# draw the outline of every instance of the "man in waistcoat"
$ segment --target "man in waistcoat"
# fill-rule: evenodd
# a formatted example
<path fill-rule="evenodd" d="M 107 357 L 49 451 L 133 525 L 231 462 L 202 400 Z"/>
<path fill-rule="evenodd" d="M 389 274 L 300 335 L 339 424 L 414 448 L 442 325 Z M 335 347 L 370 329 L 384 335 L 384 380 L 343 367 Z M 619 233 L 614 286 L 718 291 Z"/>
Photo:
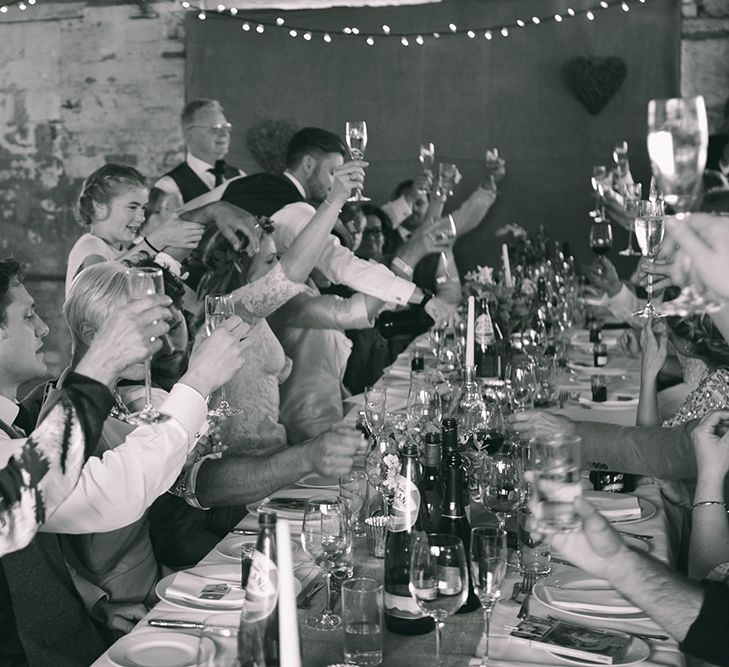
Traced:
<path fill-rule="evenodd" d="M 180 203 L 185 203 L 211 190 L 232 178 L 245 175 L 240 169 L 226 163 L 224 159 L 228 152 L 232 127 L 226 118 L 222 107 L 216 99 L 196 99 L 187 103 L 181 115 L 181 124 L 186 146 L 186 159 L 163 176 L 155 183 L 155 187 L 179 199 Z"/>

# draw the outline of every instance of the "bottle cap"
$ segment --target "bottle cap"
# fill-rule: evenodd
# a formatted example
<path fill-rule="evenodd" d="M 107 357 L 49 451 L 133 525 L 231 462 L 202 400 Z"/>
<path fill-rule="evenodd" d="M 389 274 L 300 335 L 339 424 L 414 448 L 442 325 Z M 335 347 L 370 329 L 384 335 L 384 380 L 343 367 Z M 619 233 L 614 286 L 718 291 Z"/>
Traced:
<path fill-rule="evenodd" d="M 457 428 L 457 420 L 451 417 L 443 419 L 442 424 L 443 430 L 449 430 Z"/>
<path fill-rule="evenodd" d="M 272 511 L 262 510 L 264 511 L 259 511 L 258 518 L 259 527 L 271 527 L 276 525 L 277 517 L 276 513 Z"/>

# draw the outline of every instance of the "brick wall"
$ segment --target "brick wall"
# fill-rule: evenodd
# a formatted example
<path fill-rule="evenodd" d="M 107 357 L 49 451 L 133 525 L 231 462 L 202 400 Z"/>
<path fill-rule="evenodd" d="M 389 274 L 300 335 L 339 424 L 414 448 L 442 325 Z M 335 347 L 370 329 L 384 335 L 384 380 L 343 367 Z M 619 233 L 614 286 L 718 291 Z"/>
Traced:
<path fill-rule="evenodd" d="M 176 120 L 184 98 L 184 42 L 181 11 L 171 2 L 157 2 L 153 6 L 156 17 L 142 18 L 136 4 L 45 0 L 23 13 L 14 8 L 0 17 L 0 253 L 12 252 L 30 262 L 34 273 L 62 277 L 67 253 L 80 232 L 71 212 L 74 196 L 82 179 L 103 162 L 114 160 L 134 164 L 149 176 L 158 174 L 182 156 L 182 143 Z M 685 95 L 701 93 L 706 97 L 713 129 L 717 127 L 725 98 L 729 95 L 729 0 L 688 0 L 682 4 L 684 35 L 682 54 L 682 90 Z M 67 356 L 68 340 L 59 310 L 63 299 L 63 282 L 35 279 L 29 285 L 53 331 L 46 342 L 52 369 L 58 371 Z"/>

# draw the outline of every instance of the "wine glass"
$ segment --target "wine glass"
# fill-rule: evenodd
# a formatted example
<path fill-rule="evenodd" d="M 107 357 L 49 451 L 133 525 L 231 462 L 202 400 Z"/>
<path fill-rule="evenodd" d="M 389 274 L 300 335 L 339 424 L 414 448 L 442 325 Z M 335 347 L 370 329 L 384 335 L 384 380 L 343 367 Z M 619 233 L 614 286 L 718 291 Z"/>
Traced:
<path fill-rule="evenodd" d="M 333 613 L 331 594 L 331 572 L 342 560 L 348 548 L 347 508 L 341 501 L 321 498 L 311 498 L 306 504 L 302 526 L 301 539 L 304 550 L 324 572 L 326 583 L 326 604 L 320 615 L 309 616 L 306 620 L 307 626 L 319 630 L 333 630 L 341 624 L 341 617 Z"/>
<path fill-rule="evenodd" d="M 590 246 L 594 253 L 599 256 L 605 256 L 612 247 L 613 241 L 612 225 L 602 219 L 595 219 L 591 224 L 589 239 Z"/>
<path fill-rule="evenodd" d="M 438 163 L 438 189 L 441 195 L 453 196 L 453 188 L 458 178 L 458 169 L 456 164 L 452 163 Z"/>
<path fill-rule="evenodd" d="M 436 665 L 441 666 L 440 649 L 442 630 L 446 619 L 456 613 L 467 599 L 469 579 L 466 555 L 462 540 L 454 535 L 434 533 L 436 534 L 420 535 L 414 540 L 411 557 L 409 588 L 411 594 L 418 606 L 424 613 L 433 618 L 436 624 Z"/>
<path fill-rule="evenodd" d="M 235 314 L 234 301 L 231 294 L 210 294 L 205 296 L 205 324 L 208 337 L 224 321 Z M 225 387 L 221 385 L 220 392 L 220 401 L 217 408 L 208 412 L 208 417 L 223 419 L 236 414 L 240 412 L 240 410 L 231 406 L 226 399 Z"/>
<path fill-rule="evenodd" d="M 353 160 L 362 160 L 364 156 L 368 138 L 367 131 L 367 126 L 365 121 L 346 121 L 346 142 Z M 363 195 L 361 188 L 358 187 L 355 191 L 354 195 L 347 200 L 353 202 L 366 202 L 371 201 L 370 198 Z"/>
<path fill-rule="evenodd" d="M 147 267 L 134 267 L 126 271 L 128 293 L 131 299 L 137 299 L 154 294 L 164 294 L 164 282 L 161 268 Z M 168 420 L 169 416 L 159 412 L 152 404 L 151 381 L 151 356 L 144 361 L 145 375 L 145 404 L 142 410 L 131 414 L 126 418 L 131 424 L 149 424 L 160 423 Z"/>
<path fill-rule="evenodd" d="M 508 559 L 507 551 L 506 534 L 504 530 L 491 527 L 474 527 L 471 533 L 470 562 L 474 590 L 484 611 L 484 627 L 482 639 L 483 651 L 480 666 L 484 667 L 488 666 L 490 618 L 492 612 L 501 595 L 500 587 L 506 575 Z"/>
<path fill-rule="evenodd" d="M 420 385 L 412 387 L 408 395 L 406 411 L 410 428 L 416 432 L 424 434 L 429 427 L 439 429 L 442 413 L 442 409 L 440 396 L 435 388 L 428 383 L 424 383 Z"/>
<path fill-rule="evenodd" d="M 524 503 L 525 491 L 521 477 L 521 468 L 515 457 L 510 453 L 499 452 L 484 460 L 481 476 L 481 496 L 484 506 L 496 515 L 499 523 L 499 529 L 504 530 L 507 518 Z"/>
<path fill-rule="evenodd" d="M 512 404 L 515 410 L 526 410 L 531 406 L 533 399 L 533 394 L 536 387 L 536 379 L 534 371 L 533 363 L 530 358 L 523 357 L 514 359 L 509 365 L 508 371 L 508 375 L 510 382 L 510 395 Z"/>
<path fill-rule="evenodd" d="M 445 340 L 447 326 L 443 325 L 439 326 L 434 324 L 428 331 L 429 341 L 434 354 L 434 358 L 437 360 L 442 345 Z"/>
<path fill-rule="evenodd" d="M 708 124 L 703 96 L 687 98 L 658 99 L 650 101 L 648 107 L 648 125 L 647 146 L 653 173 L 666 205 L 671 207 L 677 221 L 687 222 L 692 208 L 699 196 L 706 159 L 708 142 Z M 681 294 L 675 299 L 662 305 L 662 313 L 683 316 L 713 311 L 716 305 L 703 297 L 694 284 L 682 288 Z"/>
<path fill-rule="evenodd" d="M 376 437 L 381 436 L 385 426 L 385 420 L 387 412 L 387 394 L 385 388 L 371 387 L 366 387 L 364 394 L 365 418 L 371 433 Z"/>
<path fill-rule="evenodd" d="M 595 194 L 596 202 L 595 210 L 604 216 L 604 194 L 606 189 L 612 189 L 612 174 L 606 165 L 593 165 L 591 184 Z"/>
<path fill-rule="evenodd" d="M 419 155 L 419 160 L 423 166 L 423 170 L 432 170 L 435 162 L 435 145 L 431 142 L 420 144 Z"/>
<path fill-rule="evenodd" d="M 664 218 L 661 204 L 656 201 L 644 200 L 638 202 L 635 224 L 635 230 L 641 254 L 653 264 L 659 252 L 664 236 Z M 633 315 L 645 318 L 663 317 L 662 313 L 656 309 L 652 301 L 653 295 L 653 274 L 650 272 L 647 290 L 647 301 L 645 307 Z"/>
<path fill-rule="evenodd" d="M 636 215 L 637 205 L 641 198 L 642 190 L 642 185 L 639 183 L 629 183 L 623 185 L 619 188 L 619 192 L 623 197 L 624 205 L 627 213 L 634 218 Z M 630 225 L 629 236 L 627 247 L 617 253 L 622 256 L 640 256 L 641 253 L 633 250 L 633 239 L 635 231 L 634 225 Z"/>

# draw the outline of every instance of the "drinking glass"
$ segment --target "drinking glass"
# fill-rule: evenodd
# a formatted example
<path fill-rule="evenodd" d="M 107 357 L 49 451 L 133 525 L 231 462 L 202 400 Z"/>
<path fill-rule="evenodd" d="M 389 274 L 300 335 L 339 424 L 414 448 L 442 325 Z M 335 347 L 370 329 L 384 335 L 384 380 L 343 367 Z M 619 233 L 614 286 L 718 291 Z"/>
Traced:
<path fill-rule="evenodd" d="M 484 612 L 484 628 L 482 637 L 483 651 L 480 665 L 484 667 L 488 666 L 490 618 L 492 612 L 501 595 L 500 588 L 507 571 L 508 555 L 507 551 L 506 534 L 504 530 L 491 527 L 474 527 L 471 534 L 471 548 L 470 559 L 474 590 L 480 602 Z"/>
<path fill-rule="evenodd" d="M 520 574 L 532 573 L 540 577 L 549 574 L 551 567 L 551 553 L 549 543 L 543 534 L 535 529 L 535 523 L 532 515 L 528 508 L 520 508 L 518 512 L 518 570 Z"/>
<path fill-rule="evenodd" d="M 387 412 L 387 400 L 386 389 L 371 386 L 365 388 L 364 396 L 365 406 L 365 416 L 368 427 L 375 437 L 381 436 L 385 425 L 385 419 Z"/>
<path fill-rule="evenodd" d="M 613 185 L 612 173 L 606 165 L 593 165 L 591 184 L 595 194 L 596 202 L 595 210 L 604 218 L 604 196 L 605 190 L 611 189 Z"/>
<path fill-rule="evenodd" d="M 544 356 L 539 359 L 535 365 L 535 369 L 536 389 L 534 397 L 535 407 L 549 407 L 553 405 L 555 401 L 557 391 L 556 376 L 556 361 L 555 357 L 549 356 Z"/>
<path fill-rule="evenodd" d="M 664 237 L 664 219 L 662 205 L 657 201 L 644 200 L 638 202 L 635 221 L 635 231 L 642 255 L 648 259 L 652 266 L 658 254 Z M 644 318 L 662 317 L 664 315 L 653 305 L 653 274 L 650 272 L 647 290 L 647 301 L 645 307 L 634 315 Z"/>
<path fill-rule="evenodd" d="M 581 473 L 581 438 L 562 434 L 546 440 L 536 442 L 539 460 L 539 467 L 532 473 L 535 477 L 532 487 L 534 494 L 530 507 L 541 531 L 547 533 L 576 530 L 581 526 L 580 517 L 573 511 L 573 500 L 582 494 Z"/>
<path fill-rule="evenodd" d="M 340 497 L 349 505 L 352 531 L 354 536 L 361 536 L 366 534 L 365 523 L 368 493 L 368 480 L 366 472 L 361 469 L 353 468 L 348 475 L 343 476 L 339 478 Z"/>
<path fill-rule="evenodd" d="M 419 160 L 423 166 L 423 169 L 432 170 L 435 162 L 435 145 L 431 142 L 420 144 L 419 153 Z"/>
<path fill-rule="evenodd" d="M 347 664 L 364 665 L 381 665 L 383 657 L 383 586 L 374 579 L 366 577 L 357 577 L 342 583 L 342 613 L 344 629 L 344 656 Z"/>
<path fill-rule="evenodd" d="M 205 296 L 205 324 L 208 337 L 224 321 L 235 314 L 234 300 L 231 294 L 210 294 Z M 240 409 L 232 407 L 226 399 L 225 387 L 221 385 L 220 392 L 220 400 L 217 408 L 208 412 L 208 416 L 210 417 L 223 419 L 240 412 Z"/>
<path fill-rule="evenodd" d="M 442 195 L 452 196 L 453 192 L 452 191 L 458 177 L 458 170 L 456 164 L 452 163 L 438 163 L 438 189 Z"/>
<path fill-rule="evenodd" d="M 164 282 L 161 268 L 147 267 L 134 267 L 126 271 L 128 293 L 131 299 L 137 299 L 154 294 L 164 294 Z M 133 424 L 150 424 L 163 422 L 168 420 L 169 416 L 158 411 L 152 404 L 151 379 L 151 356 L 144 361 L 145 377 L 145 404 L 142 410 L 128 415 L 127 420 Z"/>
<path fill-rule="evenodd" d="M 301 535 L 302 545 L 305 551 L 324 572 L 326 584 L 326 606 L 320 614 L 311 616 L 306 619 L 307 626 L 317 630 L 332 630 L 340 625 L 342 618 L 332 612 L 331 579 L 332 570 L 340 564 L 348 547 L 347 522 L 347 510 L 343 503 L 337 500 L 314 498 L 306 502 Z"/>
<path fill-rule="evenodd" d="M 610 223 L 606 222 L 602 219 L 595 219 L 591 224 L 589 239 L 590 246 L 594 253 L 599 256 L 603 256 L 607 254 L 612 247 L 613 239 L 612 227 Z"/>
<path fill-rule="evenodd" d="M 367 143 L 367 126 L 365 121 L 346 121 L 346 143 L 349 148 L 352 159 L 357 160 L 363 159 Z M 358 187 L 355 191 L 354 195 L 349 198 L 348 201 L 361 202 L 366 202 L 371 201 L 370 198 L 363 195 L 361 188 Z"/>
<path fill-rule="evenodd" d="M 509 364 L 508 375 L 510 382 L 510 394 L 512 405 L 515 410 L 525 410 L 532 406 L 533 400 L 533 395 L 536 384 L 533 363 L 529 358 L 524 357 L 515 359 Z"/>
<path fill-rule="evenodd" d="M 409 588 L 411 594 L 418 606 L 424 613 L 433 618 L 436 624 L 436 665 L 441 666 L 440 648 L 442 632 L 445 620 L 459 609 L 467 600 L 469 579 L 466 555 L 462 540 L 454 535 L 433 533 L 435 534 L 420 535 L 414 540 L 412 549 Z"/>
<path fill-rule="evenodd" d="M 648 107 L 648 125 L 647 146 L 653 173 L 666 205 L 671 207 L 677 221 L 687 222 L 692 208 L 700 192 L 708 145 L 708 124 L 703 96 L 687 98 L 657 99 L 650 101 Z M 662 305 L 661 311 L 667 314 L 683 316 L 708 312 L 717 306 L 703 297 L 699 290 L 693 284 L 684 287 L 677 298 Z"/>
<path fill-rule="evenodd" d="M 409 427 L 416 432 L 423 434 L 430 429 L 439 429 L 442 415 L 442 409 L 440 396 L 435 387 L 428 384 L 423 384 L 417 387 L 412 387 L 407 400 L 407 414 Z"/>
<path fill-rule="evenodd" d="M 521 467 L 516 459 L 511 453 L 501 452 L 484 459 L 481 475 L 481 496 L 484 506 L 496 515 L 501 531 L 505 528 L 506 519 L 524 503 L 525 491 L 521 476 Z"/>
<path fill-rule="evenodd" d="M 437 361 L 439 355 L 440 349 L 445 339 L 446 333 L 446 325 L 434 325 L 429 329 L 428 334 L 432 350 L 433 349 L 434 357 Z"/>
<path fill-rule="evenodd" d="M 619 191 L 623 198 L 625 209 L 629 216 L 635 218 L 637 214 L 637 206 L 640 201 L 642 192 L 642 185 L 639 183 L 628 183 L 620 186 Z M 629 237 L 627 247 L 617 253 L 622 256 L 640 256 L 641 253 L 634 250 L 633 245 L 633 239 L 635 231 L 635 226 L 631 225 L 629 231 Z"/>

